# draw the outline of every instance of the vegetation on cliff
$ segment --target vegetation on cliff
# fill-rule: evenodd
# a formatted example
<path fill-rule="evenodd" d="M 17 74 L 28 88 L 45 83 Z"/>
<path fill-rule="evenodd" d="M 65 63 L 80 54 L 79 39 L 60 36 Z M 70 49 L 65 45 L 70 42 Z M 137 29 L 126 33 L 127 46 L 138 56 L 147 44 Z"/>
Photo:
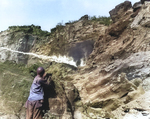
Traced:
<path fill-rule="evenodd" d="M 89 20 L 97 22 L 100 24 L 105 24 L 103 25 L 109 26 L 112 22 L 111 18 L 110 17 L 102 16 L 97 17 L 95 16 L 90 17 L 89 15 Z"/>
<path fill-rule="evenodd" d="M 32 24 L 33 25 L 30 25 L 26 26 L 28 25 L 20 26 L 9 26 L 9 30 L 14 31 L 18 31 L 16 32 L 20 31 L 25 33 L 29 33 L 34 35 L 41 36 L 45 37 L 50 35 L 51 34 L 47 31 L 45 31 L 41 30 L 41 26 L 36 26 Z"/>
<path fill-rule="evenodd" d="M 71 81 L 72 79 L 73 78 L 68 75 L 78 70 L 76 68 L 66 64 L 58 64 L 54 62 L 50 63 L 43 63 L 45 64 L 38 63 L 28 66 L 24 64 L 18 64 L 8 61 L 7 61 L 3 63 L 1 61 L 0 66 L 0 92 L 0 102 L 3 102 L 3 106 L 0 110 L 2 112 L 4 112 L 8 114 L 14 114 L 18 116 L 20 116 L 20 111 L 25 109 L 23 106 L 28 97 L 31 84 L 33 80 L 36 75 L 36 71 L 37 67 L 42 66 L 45 68 L 47 73 L 51 73 L 52 75 L 53 82 L 55 87 L 54 92 L 56 92 L 57 95 L 65 95 L 62 85 L 65 85 L 65 81 Z M 49 95 L 54 96 L 54 94 L 47 94 Z M 50 91 L 52 89 L 48 90 Z M 50 93 L 52 93 L 51 92 L 47 92 Z"/>
<path fill-rule="evenodd" d="M 81 103 L 80 107 L 82 104 L 77 90 L 72 83 L 73 77 L 71 76 L 79 71 L 76 67 L 66 64 L 61 64 L 53 62 L 47 63 L 39 63 L 37 59 L 33 64 L 33 62 L 29 65 L 22 64 L 18 64 L 14 62 L 7 61 L 3 63 L 1 61 L 0 65 L 1 69 L 0 70 L 0 100 L 3 104 L 3 107 L 0 112 L 4 112 L 7 114 L 14 114 L 19 117 L 21 113 L 21 110 L 25 111 L 24 110 L 23 106 L 28 97 L 31 84 L 33 80 L 36 75 L 36 71 L 37 67 L 42 66 L 46 69 L 46 72 L 52 74 L 52 77 L 54 85 L 54 90 L 55 94 L 53 97 L 57 96 L 60 100 L 64 100 L 63 106 L 65 103 L 66 107 L 63 107 L 63 111 L 66 108 L 69 112 L 73 113 L 74 109 L 74 102 Z M 51 32 L 46 31 L 42 31 L 40 26 L 31 25 L 27 26 L 10 26 L 6 33 L 8 37 L 6 41 L 3 35 L 2 38 L 8 43 L 2 47 L 6 47 L 13 46 L 9 48 L 23 52 L 30 52 L 32 51 L 40 54 L 49 55 L 65 55 L 70 53 L 70 48 L 76 49 L 80 49 L 74 44 L 79 42 L 80 47 L 84 47 L 84 41 L 89 41 L 90 47 L 93 47 L 94 42 L 97 38 L 99 33 L 100 28 L 94 32 L 90 33 L 93 28 L 95 29 L 97 25 L 103 24 L 108 25 L 106 22 L 110 21 L 110 18 L 103 18 L 89 17 L 88 20 L 77 20 L 76 22 L 72 22 L 64 25 L 59 22 L 56 27 L 50 30 Z M 17 57 L 18 59 L 19 55 L 22 59 L 27 59 L 28 61 L 29 56 L 22 58 L 20 53 Z M 7 52 L 7 55 L 14 54 L 11 52 Z M 71 54 L 74 54 L 73 50 Z M 36 45 L 34 44 L 36 40 Z M 17 46 L 16 48 L 13 47 Z M 82 30 L 81 27 L 79 27 L 82 26 Z M 47 92 L 50 93 L 52 92 Z"/>
<path fill-rule="evenodd" d="M 78 20 L 70 21 L 66 23 L 65 24 L 64 26 L 63 22 L 62 24 L 61 22 L 56 25 L 57 26 L 51 29 L 51 33 L 53 33 L 57 30 L 60 30 L 64 28 L 65 26 L 66 25 L 71 24 L 77 23 L 79 21 L 83 19 L 83 20 L 87 20 L 87 22 L 96 22 L 100 24 L 102 24 L 108 26 L 112 23 L 112 21 L 110 17 L 102 16 L 97 16 L 99 17 L 93 16 L 84 15 L 83 17 L 82 17 Z"/>

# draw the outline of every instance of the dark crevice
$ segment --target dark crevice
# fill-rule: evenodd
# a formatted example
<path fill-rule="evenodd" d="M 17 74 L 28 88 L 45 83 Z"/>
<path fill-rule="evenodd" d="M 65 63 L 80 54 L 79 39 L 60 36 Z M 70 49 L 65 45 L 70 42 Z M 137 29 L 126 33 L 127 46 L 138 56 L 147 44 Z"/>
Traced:
<path fill-rule="evenodd" d="M 128 92 L 126 93 L 122 96 L 119 98 L 122 98 L 128 95 Z"/>

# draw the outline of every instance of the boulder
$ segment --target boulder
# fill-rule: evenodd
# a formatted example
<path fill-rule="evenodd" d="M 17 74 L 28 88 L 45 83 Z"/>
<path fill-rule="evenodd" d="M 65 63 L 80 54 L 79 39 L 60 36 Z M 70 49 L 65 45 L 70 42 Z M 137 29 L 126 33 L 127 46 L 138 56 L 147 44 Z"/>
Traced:
<path fill-rule="evenodd" d="M 89 77 L 82 80 L 80 78 L 80 81 L 78 76 L 74 81 L 75 86 L 78 88 L 82 102 L 91 106 L 91 107 L 100 108 L 107 108 L 106 111 L 112 109 L 113 110 L 119 107 L 120 102 L 121 103 L 123 103 L 118 100 L 120 98 L 126 97 L 126 95 L 130 92 L 137 90 L 137 86 L 128 80 L 125 73 L 122 73 L 115 77 L 113 75 L 115 74 L 109 74 L 109 73 L 105 76 L 102 75 L 104 74 L 100 74 L 96 76 L 95 76 L 92 74 L 94 76 L 90 77 L 89 75 Z M 109 104 L 113 104 L 111 103 L 116 104 L 114 105 L 116 106 L 112 105 L 111 108 Z M 110 107 L 108 108 L 106 107 Z"/>
<path fill-rule="evenodd" d="M 120 34 L 121 36 L 121 34 L 128 26 L 130 22 L 130 17 L 132 13 L 133 12 L 128 11 L 124 13 L 127 13 L 121 18 L 120 19 L 120 20 L 111 25 L 106 31 L 110 34 L 109 35 L 117 37 L 119 37 Z"/>
<path fill-rule="evenodd" d="M 150 27 L 150 2 L 146 2 L 144 5 L 144 7 L 142 7 L 140 11 L 138 13 L 134 20 L 131 24 L 131 28 L 136 29 L 140 26 L 146 27 Z"/>
<path fill-rule="evenodd" d="M 60 118 L 60 117 L 65 119 L 69 119 L 74 117 L 75 106 L 74 103 L 79 100 L 79 95 L 77 90 L 74 85 L 70 82 L 64 81 L 60 83 L 61 82 L 54 81 L 50 86 L 45 88 L 44 91 L 45 89 L 45 96 L 44 100 L 45 104 L 43 107 L 45 107 L 43 108 L 51 111 L 47 113 L 46 113 L 44 117 L 45 118 Z"/>
<path fill-rule="evenodd" d="M 132 8 L 132 5 L 130 1 L 125 1 L 125 2 L 118 5 L 113 9 L 109 12 L 111 18 L 113 22 L 119 21 L 117 20 L 121 18 L 121 17 L 124 13 L 125 12 L 131 8 Z"/>
<path fill-rule="evenodd" d="M 79 20 L 88 20 L 89 15 L 88 17 L 88 15 L 86 15 L 82 16 Z"/>
<path fill-rule="evenodd" d="M 133 7 L 132 7 L 134 12 L 141 8 L 142 6 L 141 2 L 138 2 L 134 3 Z"/>
<path fill-rule="evenodd" d="M 141 2 L 143 5 L 145 1 L 150 1 L 150 0 L 141 0 Z"/>

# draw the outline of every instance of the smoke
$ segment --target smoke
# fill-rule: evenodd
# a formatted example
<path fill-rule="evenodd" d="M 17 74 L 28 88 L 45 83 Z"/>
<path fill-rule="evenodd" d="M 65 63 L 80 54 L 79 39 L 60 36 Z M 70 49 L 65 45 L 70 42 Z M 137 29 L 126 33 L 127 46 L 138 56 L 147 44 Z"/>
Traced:
<path fill-rule="evenodd" d="M 72 57 L 62 56 L 60 56 L 56 57 L 58 56 L 53 56 L 39 55 L 35 53 L 24 52 L 20 51 L 13 50 L 9 48 L 5 47 L 0 47 L 0 52 L 4 52 L 0 54 L 1 61 L 2 60 L 6 60 L 7 58 L 8 57 L 12 57 L 10 56 L 6 56 L 7 52 L 11 52 L 13 58 L 11 59 L 15 59 L 13 53 L 17 53 L 17 55 L 21 55 L 21 56 L 25 55 L 26 57 L 26 55 L 39 58 L 40 59 L 46 60 L 49 61 L 54 61 L 58 63 L 64 63 L 77 67 L 76 63 L 73 59 Z M 82 62 L 80 66 L 84 66 L 84 64 L 82 60 L 80 61 Z M 4 54 L 5 57 L 3 57 Z M 4 59 L 1 58 L 6 58 Z M 18 60 L 17 58 L 16 60 Z"/>
<path fill-rule="evenodd" d="M 92 40 L 88 40 L 86 41 L 80 42 L 76 44 L 75 43 L 75 47 L 74 45 L 71 49 L 70 47 L 69 54 L 70 55 L 68 56 L 73 57 L 73 59 L 77 64 L 78 65 L 82 64 L 81 63 L 81 60 L 84 59 L 88 58 L 91 53 L 93 50 L 94 45 L 94 41 Z"/>

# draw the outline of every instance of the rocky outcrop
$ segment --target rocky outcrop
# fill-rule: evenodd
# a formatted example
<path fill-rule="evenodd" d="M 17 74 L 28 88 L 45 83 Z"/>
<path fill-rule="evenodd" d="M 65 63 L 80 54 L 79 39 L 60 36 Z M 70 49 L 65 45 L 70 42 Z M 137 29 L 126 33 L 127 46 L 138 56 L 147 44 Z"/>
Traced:
<path fill-rule="evenodd" d="M 24 52 L 27 53 L 25 52 L 30 52 L 30 51 L 35 44 L 35 43 L 37 39 L 37 37 L 32 35 L 30 35 L 23 33 L 19 32 L 14 33 L 14 32 L 5 31 L 0 34 L 0 47 L 6 47 L 16 51 Z M 5 50 L 1 50 L 0 56 L 0 60 L 3 62 L 7 60 L 10 60 L 18 63 L 22 63 L 27 64 L 28 60 L 28 56 L 24 55 L 20 53 L 13 53 L 9 51 Z"/>
<path fill-rule="evenodd" d="M 74 104 L 75 101 L 78 100 L 78 96 L 79 96 L 77 91 L 73 84 L 70 82 L 65 82 L 64 84 L 62 81 L 60 87 L 62 88 L 55 87 L 55 86 L 54 84 L 52 89 L 52 87 L 49 87 L 49 89 L 45 89 L 47 94 L 44 95 L 46 95 L 45 99 L 49 98 L 48 99 L 47 104 L 44 105 L 47 106 L 48 106 L 49 112 L 45 114 L 44 118 L 50 118 L 55 117 L 53 118 L 58 118 L 60 117 L 65 119 L 68 118 L 74 118 L 75 105 Z"/>
<path fill-rule="evenodd" d="M 150 1 L 150 0 L 141 0 L 141 2 L 143 5 L 145 1 Z"/>
<path fill-rule="evenodd" d="M 117 37 L 121 35 L 123 31 L 127 28 L 129 23 L 130 23 L 131 14 L 132 16 L 133 12 L 131 11 L 127 11 L 125 15 L 122 17 L 121 17 L 119 21 L 113 24 L 108 28 L 106 33 L 107 33 L 111 36 Z"/>
<path fill-rule="evenodd" d="M 74 84 L 79 91 L 81 98 L 83 102 L 91 107 L 103 109 L 112 112 L 112 115 L 116 116 L 116 118 L 121 119 L 128 113 L 126 106 L 131 102 L 135 100 L 142 95 L 146 91 L 144 87 L 146 81 L 142 81 L 149 77 L 150 70 L 149 65 L 149 32 L 150 30 L 148 24 L 149 6 L 149 2 L 145 2 L 145 3 L 138 12 L 137 17 L 132 17 L 134 13 L 131 9 L 125 12 L 127 14 L 122 14 L 119 20 L 110 26 L 106 31 L 105 35 L 101 35 L 97 41 L 95 42 L 95 46 L 93 51 L 90 56 L 88 62 L 89 67 L 85 67 L 85 69 L 81 72 L 84 73 L 80 76 L 75 76 Z M 136 107 L 133 109 L 140 109 L 145 107 L 141 105 L 138 106 L 133 105 Z M 135 28 L 133 25 L 137 19 L 139 21 Z M 149 107 L 144 110 L 149 112 Z M 118 111 L 122 109 L 122 113 Z M 120 107 L 121 104 L 124 107 Z M 143 17 L 138 17 L 141 15 Z M 131 106 L 131 111 L 133 108 Z"/>
<path fill-rule="evenodd" d="M 149 17 L 149 9 L 150 5 L 149 7 L 150 3 L 150 2 L 147 2 L 147 0 L 143 6 L 143 8 L 138 14 L 131 25 L 131 28 L 135 29 L 139 27 L 140 26 L 149 27 L 149 20 L 150 22 Z"/>
<path fill-rule="evenodd" d="M 142 6 L 141 2 L 138 2 L 134 3 L 133 7 L 132 7 L 134 12 L 141 8 Z"/>
<path fill-rule="evenodd" d="M 60 55 L 64 56 L 63 55 L 71 57 L 73 57 L 74 61 L 78 63 L 82 61 L 80 60 L 83 59 L 83 61 L 87 61 L 86 60 L 89 56 L 89 55 L 93 50 L 94 43 L 100 34 L 104 34 L 107 27 L 101 24 L 94 22 L 90 22 L 87 15 L 86 15 L 82 17 L 81 18 L 79 21 L 72 23 L 70 23 L 66 24 L 66 26 L 60 29 L 58 28 L 55 33 L 52 34 L 53 37 L 50 37 L 49 40 L 48 44 L 46 44 L 40 48 L 37 49 L 38 51 L 43 53 L 47 55 L 50 54 Z M 56 48 L 57 46 L 57 50 Z M 80 49 L 80 53 L 79 51 Z"/>
<path fill-rule="evenodd" d="M 108 74 L 104 76 L 101 76 L 104 74 L 100 74 L 96 76 L 95 77 L 92 73 L 88 78 L 89 79 L 85 78 L 84 81 L 79 78 L 77 78 L 75 79 L 80 81 L 74 81 L 76 82 L 75 85 L 79 90 L 79 87 L 84 87 L 78 91 L 80 91 L 80 95 L 83 102 L 84 103 L 89 103 L 87 104 L 93 107 L 102 108 L 107 108 L 105 107 L 109 105 L 106 104 L 110 102 L 112 103 L 116 103 L 117 99 L 121 98 L 125 95 L 132 91 L 136 90 L 138 88 L 135 85 L 128 81 L 128 80 L 125 75 L 126 74 L 121 74 L 117 77 L 114 77 L 113 74 Z M 111 107 L 109 108 L 113 110 L 119 106 L 119 105 L 115 107 Z M 127 100 L 123 100 L 127 102 L 129 101 Z M 118 104 L 120 104 L 119 101 Z M 93 77 L 90 77 L 91 76 Z"/>
<path fill-rule="evenodd" d="M 35 26 L 23 26 L 11 27 L 7 30 L 0 33 L 0 56 L 1 62 L 5 63 L 9 65 L 8 60 L 13 62 L 12 67 L 9 67 L 10 71 L 6 72 L 4 67 L 0 74 L 1 79 L 0 82 L 1 86 L 0 91 L 0 103 L 3 108 L 0 109 L 0 113 L 2 113 L 0 116 L 1 118 L 10 116 L 11 119 L 19 118 L 24 119 L 25 115 L 25 110 L 23 106 L 27 98 L 29 89 L 32 81 L 32 78 L 27 74 L 25 75 L 29 78 L 24 77 L 20 79 L 14 76 L 22 77 L 22 74 L 18 71 L 18 67 L 23 68 L 19 71 L 25 72 L 29 72 L 33 77 L 36 73 L 31 70 L 27 71 L 21 71 L 26 67 L 22 67 L 24 63 L 28 67 L 35 67 L 35 63 L 36 64 L 44 65 L 47 71 L 53 74 L 53 78 L 54 82 L 53 86 L 45 90 L 47 91 L 46 104 L 44 108 L 46 113 L 44 117 L 47 118 L 56 118 L 60 117 L 65 119 L 68 118 L 77 118 L 79 113 L 83 116 L 88 118 L 87 114 L 83 114 L 80 108 L 85 111 L 86 109 L 82 107 L 82 103 L 77 89 L 72 83 L 72 72 L 76 72 L 76 67 L 85 65 L 84 61 L 85 62 L 93 50 L 94 46 L 94 43 L 98 37 L 98 34 L 104 34 L 107 27 L 96 22 L 91 22 L 87 20 L 87 16 L 84 17 L 77 22 L 66 24 L 66 26 L 57 28 L 55 32 L 50 34 L 50 36 L 42 36 L 38 34 L 41 32 L 39 27 L 34 29 Z M 5 84 L 5 80 L 9 77 L 9 85 L 2 88 Z M 24 83 L 26 87 L 24 91 L 18 89 L 19 86 L 23 84 L 22 89 L 24 89 Z M 10 94 L 17 94 L 18 95 L 11 95 L 12 100 L 9 101 L 7 100 Z M 64 66 L 57 67 L 57 63 L 62 63 L 64 63 Z M 3 89 L 7 90 L 10 93 L 4 93 Z M 13 84 L 14 78 L 17 83 Z M 7 89 L 11 86 L 11 90 Z M 52 64 L 56 65 L 53 68 Z M 56 64 L 51 62 L 57 62 Z M 5 103 L 6 100 L 9 103 Z M 20 97 L 17 96 L 20 95 Z"/>
<path fill-rule="evenodd" d="M 128 10 L 132 8 L 132 6 L 131 2 L 127 1 L 125 1 L 125 2 L 118 5 L 112 10 L 109 12 L 111 18 L 113 22 L 115 22 L 119 20 L 124 13 Z"/>
<path fill-rule="evenodd" d="M 46 111 L 45 118 L 58 118 L 91 119 L 98 118 L 102 119 L 107 118 L 118 119 L 129 118 L 129 113 L 135 112 L 141 115 L 147 111 L 146 115 L 150 113 L 148 105 L 150 100 L 146 97 L 150 97 L 149 88 L 150 83 L 149 80 L 150 69 L 149 65 L 150 59 L 150 39 L 149 16 L 150 3 L 146 0 L 139 10 L 139 3 L 131 9 L 131 4 L 129 1 L 125 1 L 111 11 L 111 16 L 114 22 L 113 24 L 108 27 L 97 23 L 98 22 L 90 22 L 87 16 L 83 16 L 80 20 L 73 23 L 67 23 L 66 26 L 59 26 L 46 38 L 34 36 L 33 34 L 25 34 L 15 31 L 15 33 L 19 33 L 22 39 L 18 41 L 20 37 L 15 40 L 17 41 L 10 42 L 10 39 L 16 36 L 8 31 L 1 33 L 0 40 L 2 41 L 1 46 L 1 60 L 5 55 L 5 59 L 14 58 L 10 52 L 11 50 L 18 54 L 24 53 L 22 54 L 29 56 L 27 61 L 31 63 L 35 62 L 37 59 L 39 63 L 39 57 L 43 57 L 47 60 L 40 60 L 45 67 L 47 72 L 52 74 L 53 82 L 53 86 L 46 89 L 47 108 L 50 111 Z M 17 74 L 15 74 L 13 69 L 15 65 L 9 66 L 9 71 L 4 71 L 7 67 L 0 63 L 1 68 L 0 77 L 0 99 L 2 109 L 0 111 L 10 109 L 9 114 L 13 109 L 15 114 L 20 118 L 24 115 L 22 106 L 24 97 L 22 100 L 18 96 L 19 95 L 27 94 L 27 92 L 22 93 L 18 92 L 15 99 L 13 94 L 16 93 L 15 87 L 29 86 L 24 84 L 30 80 L 19 74 L 27 71 L 17 70 Z M 86 65 L 82 67 L 74 67 L 63 62 L 63 64 L 55 63 L 50 61 L 52 55 L 63 55 L 73 59 L 76 65 L 80 66 L 82 60 L 86 62 Z M 5 81 L 8 77 L 9 84 L 8 87 L 12 87 L 5 94 L 4 89 L 6 90 Z M 6 99 L 11 97 L 13 102 L 4 103 Z M 29 54 L 24 52 L 29 52 L 33 54 L 31 58 Z M 22 81 L 16 78 L 21 76 Z M 38 59 L 34 58 L 37 53 Z M 17 66 L 22 69 L 21 65 Z M 14 108 L 17 104 L 19 107 Z M 15 78 L 15 86 L 13 83 Z M 20 102 L 16 101 L 19 98 Z M 10 105 L 15 102 L 15 105 Z M 3 116 L 8 114 L 6 112 Z M 45 41 L 39 40 L 40 38 Z M 9 47 L 14 50 L 8 49 Z M 29 72 L 33 74 L 33 71 Z M 2 105 L 6 104 L 6 107 Z M 9 93 L 13 91 L 13 93 Z"/>
<path fill-rule="evenodd" d="M 28 31 L 24 32 L 20 30 L 19 29 L 18 31 L 19 27 L 13 28 L 15 30 L 9 29 L 0 33 L 0 38 L 1 42 L 0 47 L 1 45 L 0 53 L 1 57 L 0 58 L 3 62 L 7 60 L 13 61 L 19 63 L 31 64 L 30 63 L 30 62 L 34 62 L 35 56 L 39 60 L 51 59 L 51 61 L 57 61 L 53 58 L 57 57 L 59 61 L 57 62 L 64 62 L 62 61 L 63 59 L 68 62 L 72 62 L 71 65 L 78 66 L 84 66 L 87 59 L 93 50 L 94 46 L 94 43 L 97 38 L 99 33 L 102 34 L 104 33 L 107 26 L 102 25 L 95 22 L 91 22 L 87 20 L 88 16 L 87 15 L 83 17 L 77 22 L 68 24 L 64 27 L 58 26 L 59 27 L 55 29 L 57 30 L 49 36 L 43 37 L 39 35 L 31 33 L 30 32 L 30 26 L 23 28 Z M 42 55 L 40 59 L 38 55 Z M 22 28 L 21 26 L 20 29 Z"/>
<path fill-rule="evenodd" d="M 89 15 L 88 17 L 88 15 L 86 15 L 82 16 L 79 20 L 79 21 L 81 20 L 85 21 L 83 20 L 88 20 Z"/>

